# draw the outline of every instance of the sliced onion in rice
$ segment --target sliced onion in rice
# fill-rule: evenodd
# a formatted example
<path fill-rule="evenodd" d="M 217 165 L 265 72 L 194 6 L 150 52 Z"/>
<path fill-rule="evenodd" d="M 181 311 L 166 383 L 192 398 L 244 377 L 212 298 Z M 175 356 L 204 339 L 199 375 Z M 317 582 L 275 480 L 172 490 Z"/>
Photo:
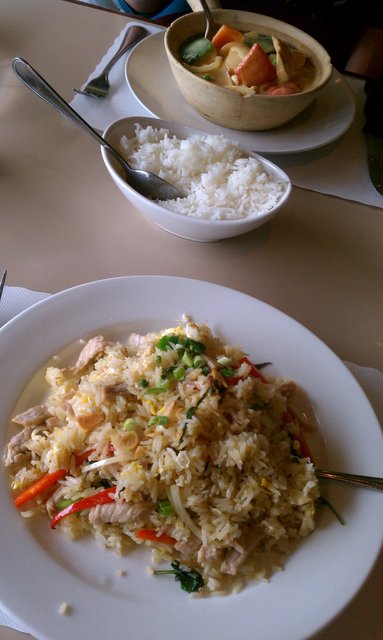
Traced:
<path fill-rule="evenodd" d="M 25 518 L 30 518 L 34 516 L 38 513 L 38 509 L 36 508 L 32 509 L 23 511 L 20 511 L 20 514 Z"/>
<path fill-rule="evenodd" d="M 184 523 L 196 537 L 201 540 L 202 538 L 202 533 L 200 529 L 193 521 L 187 512 L 183 504 L 181 499 L 179 487 L 176 485 L 170 485 L 169 492 L 172 504 L 177 514 Z"/>
<path fill-rule="evenodd" d="M 82 471 L 85 472 L 91 471 L 95 469 L 107 466 L 113 464 L 117 463 L 122 462 L 126 459 L 126 456 L 124 456 L 120 455 L 120 456 L 109 457 L 89 464 L 83 467 Z"/>

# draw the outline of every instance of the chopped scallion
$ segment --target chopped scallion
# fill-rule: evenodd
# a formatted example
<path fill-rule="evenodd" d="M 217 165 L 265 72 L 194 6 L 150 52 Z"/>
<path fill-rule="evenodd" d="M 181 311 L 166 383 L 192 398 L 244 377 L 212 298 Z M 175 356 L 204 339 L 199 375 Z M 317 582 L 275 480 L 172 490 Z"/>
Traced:
<path fill-rule="evenodd" d="M 195 354 L 200 354 L 204 352 L 206 348 L 204 344 L 200 342 L 194 340 L 190 338 L 186 338 L 182 343 L 185 348 L 188 352 L 197 355 Z"/>
<path fill-rule="evenodd" d="M 175 335 L 163 335 L 157 343 L 156 346 L 159 350 L 165 351 L 169 348 L 175 348 L 175 345 L 177 345 L 179 341 L 179 337 Z"/>
<path fill-rule="evenodd" d="M 161 379 L 166 379 L 167 374 L 172 373 L 175 368 L 175 366 L 173 365 L 170 366 L 162 369 Z"/>
<path fill-rule="evenodd" d="M 230 367 L 225 367 L 219 370 L 219 372 L 225 377 L 232 377 L 234 374 L 234 369 Z"/>
<path fill-rule="evenodd" d="M 173 506 L 170 502 L 169 500 L 165 500 L 158 503 L 158 512 L 159 512 L 161 516 L 165 517 L 170 516 L 175 514 L 175 510 Z"/>
<path fill-rule="evenodd" d="M 173 376 L 175 380 L 179 381 L 183 379 L 185 376 L 185 371 L 184 367 L 180 366 L 173 369 Z"/>
<path fill-rule="evenodd" d="M 77 500 L 69 499 L 64 499 L 56 503 L 56 505 L 55 505 L 58 511 L 60 511 L 64 509 L 78 500 L 81 500 L 80 499 L 79 497 Z"/>
<path fill-rule="evenodd" d="M 193 358 L 189 353 L 185 351 L 182 357 L 182 362 L 188 367 L 193 367 Z"/>
<path fill-rule="evenodd" d="M 123 428 L 128 431 L 133 431 L 136 429 L 137 425 L 136 420 L 133 418 L 129 418 L 125 420 L 123 424 Z"/>
<path fill-rule="evenodd" d="M 161 415 L 155 415 L 157 416 L 153 416 L 149 421 L 149 425 L 159 424 L 163 426 L 164 426 L 169 422 L 169 418 L 167 416 Z"/>
<path fill-rule="evenodd" d="M 158 386 L 148 388 L 145 393 L 148 394 L 159 394 L 164 392 L 168 390 L 170 384 L 168 379 L 164 379 Z"/>
<path fill-rule="evenodd" d="M 176 335 L 163 335 L 157 343 L 156 346 L 158 349 L 164 351 L 168 349 L 174 349 L 176 348 L 180 350 L 184 349 L 188 352 L 194 354 L 198 354 L 204 352 L 206 348 L 204 344 L 200 342 L 194 340 L 190 338 L 182 338 Z"/>
<path fill-rule="evenodd" d="M 205 364 L 205 360 L 199 355 L 196 355 L 193 361 L 193 367 L 197 369 L 198 368 L 203 368 Z"/>

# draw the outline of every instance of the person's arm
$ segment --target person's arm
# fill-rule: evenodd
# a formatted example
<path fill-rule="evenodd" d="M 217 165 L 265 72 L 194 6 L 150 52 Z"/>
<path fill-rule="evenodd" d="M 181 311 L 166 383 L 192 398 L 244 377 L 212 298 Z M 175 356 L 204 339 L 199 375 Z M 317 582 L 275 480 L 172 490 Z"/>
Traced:
<path fill-rule="evenodd" d="M 126 3 L 135 11 L 141 13 L 146 13 L 150 14 L 158 11 L 165 7 L 169 3 L 165 0 L 126 0 Z"/>

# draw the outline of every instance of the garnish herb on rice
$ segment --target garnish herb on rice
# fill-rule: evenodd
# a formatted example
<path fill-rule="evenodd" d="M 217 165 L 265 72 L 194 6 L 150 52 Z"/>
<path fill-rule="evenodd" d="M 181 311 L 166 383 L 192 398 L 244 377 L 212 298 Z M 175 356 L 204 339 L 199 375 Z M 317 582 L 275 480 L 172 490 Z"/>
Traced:
<path fill-rule="evenodd" d="M 240 348 L 225 343 L 206 326 L 186 320 L 177 327 L 143 336 L 131 334 L 125 343 L 109 342 L 101 336 L 92 337 L 85 345 L 73 367 L 47 367 L 45 376 L 49 391 L 45 402 L 12 418 L 19 428 L 8 444 L 4 464 L 9 468 L 16 507 L 26 515 L 42 512 L 49 516 L 53 535 L 61 533 L 73 539 L 91 534 L 106 547 L 124 554 L 141 544 L 152 549 L 153 561 L 171 564 L 172 569 L 158 570 L 155 574 L 172 573 L 185 591 L 205 594 L 235 591 L 246 582 L 268 578 L 298 542 L 314 530 L 319 491 L 312 458 L 302 432 L 302 427 L 288 403 L 297 388 L 292 381 L 261 373 L 267 362 L 257 366 Z"/>
<path fill-rule="evenodd" d="M 319 503 L 323 505 L 328 507 L 332 512 L 338 521 L 343 527 L 346 523 L 344 519 L 335 508 L 330 501 L 325 498 L 322 496 L 320 496 L 319 501 Z"/>
<path fill-rule="evenodd" d="M 204 581 L 200 573 L 193 569 L 189 569 L 182 567 L 178 561 L 175 561 L 171 563 L 172 570 L 153 570 L 154 575 L 174 575 L 176 581 L 180 582 L 181 589 L 189 593 L 198 592 L 204 585 Z"/>

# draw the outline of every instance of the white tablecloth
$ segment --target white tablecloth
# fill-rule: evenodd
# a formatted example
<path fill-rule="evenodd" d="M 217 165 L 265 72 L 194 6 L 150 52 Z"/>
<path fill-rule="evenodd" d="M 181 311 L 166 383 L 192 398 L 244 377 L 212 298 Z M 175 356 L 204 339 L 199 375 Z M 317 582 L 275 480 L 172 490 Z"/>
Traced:
<path fill-rule="evenodd" d="M 369 179 L 367 169 L 365 143 L 362 132 L 364 99 L 363 82 L 357 79 L 347 78 L 355 95 L 357 108 L 355 120 L 344 136 L 337 141 L 320 149 L 291 155 L 270 155 L 270 159 L 281 166 L 289 175 L 294 185 L 311 190 L 383 208 L 383 197 L 378 194 L 372 186 Z M 110 73 L 110 80 L 113 90 L 107 99 L 99 101 L 76 95 L 70 105 L 95 127 L 104 130 L 109 123 L 120 118 L 132 115 L 151 115 L 130 92 L 124 78 L 124 59 L 120 59 Z M 0 327 L 27 308 L 49 296 L 47 293 L 32 291 L 19 287 L 9 287 L 5 286 L 0 307 Z M 361 385 L 375 410 L 378 418 L 383 426 L 383 373 L 374 369 L 370 369 L 346 362 L 346 364 Z M 89 77 L 97 75 L 119 46 L 123 33 L 121 33 L 97 65 Z M 7 626 L 23 631 L 22 627 L 0 609 L 0 625 Z M 159 31 L 160 27 L 148 24 L 148 31 L 153 32 Z"/>

